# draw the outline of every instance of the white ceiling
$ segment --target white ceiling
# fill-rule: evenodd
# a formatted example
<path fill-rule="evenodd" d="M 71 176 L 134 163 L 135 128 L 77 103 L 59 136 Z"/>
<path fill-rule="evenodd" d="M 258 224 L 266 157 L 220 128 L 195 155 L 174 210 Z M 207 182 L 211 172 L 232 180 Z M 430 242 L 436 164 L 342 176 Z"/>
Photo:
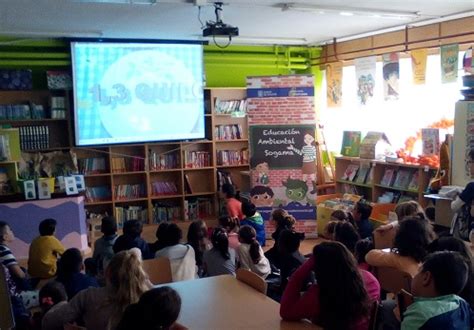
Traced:
<path fill-rule="evenodd" d="M 0 0 L 0 34 L 44 36 L 71 36 L 117 38 L 174 39 L 200 39 L 201 25 L 198 20 L 198 7 L 185 0 L 158 0 L 156 5 L 98 3 L 82 3 L 77 0 Z M 276 1 L 266 0 L 226 0 L 224 8 L 224 23 L 239 27 L 241 36 L 233 41 L 239 43 L 265 43 L 265 39 L 270 39 L 268 43 L 288 44 L 293 43 L 318 43 L 335 37 L 339 38 L 378 30 L 469 11 L 474 15 L 474 0 L 419 0 L 415 1 L 401 0 L 382 1 L 374 0 L 352 1 L 341 0 L 293 1 L 288 2 L 313 5 L 380 9 L 419 12 L 421 16 L 415 19 L 399 19 L 377 18 L 362 16 L 342 16 L 337 12 L 320 14 L 316 12 L 306 12 L 290 10 L 282 11 L 280 6 L 285 0 Z M 213 6 L 203 6 L 201 16 L 203 21 L 215 19 Z"/>

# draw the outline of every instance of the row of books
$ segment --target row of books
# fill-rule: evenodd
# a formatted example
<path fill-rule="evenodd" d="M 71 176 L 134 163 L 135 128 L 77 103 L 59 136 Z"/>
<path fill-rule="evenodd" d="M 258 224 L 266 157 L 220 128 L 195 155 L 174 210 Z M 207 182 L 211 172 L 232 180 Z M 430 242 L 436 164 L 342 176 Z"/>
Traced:
<path fill-rule="evenodd" d="M 152 193 L 154 196 L 167 195 L 174 195 L 178 194 L 178 189 L 175 183 L 173 182 L 161 181 L 151 182 Z"/>
<path fill-rule="evenodd" d="M 111 194 L 110 187 L 108 186 L 97 186 L 93 187 L 86 187 L 85 192 L 86 202 L 93 202 L 106 201 L 111 200 Z"/>
<path fill-rule="evenodd" d="M 386 168 L 383 177 L 380 184 L 384 186 L 413 191 L 418 191 L 419 183 L 419 174 L 418 170 L 414 171 L 407 170 L 403 169 L 398 171 L 394 169 Z"/>
<path fill-rule="evenodd" d="M 125 207 L 115 207 L 115 215 L 117 223 L 118 228 L 123 228 L 124 221 L 133 220 L 138 220 L 143 223 L 147 223 L 148 217 L 148 209 L 141 206 L 127 206 Z"/>
<path fill-rule="evenodd" d="M 115 199 L 122 200 L 141 198 L 145 196 L 146 196 L 146 188 L 144 184 L 125 184 L 123 185 L 115 185 L 114 187 L 114 191 Z"/>
<path fill-rule="evenodd" d="M 377 202 L 378 203 L 384 203 L 382 204 L 391 203 L 399 203 L 407 201 L 414 200 L 414 197 L 409 195 L 403 194 L 401 192 L 397 191 L 393 192 L 394 191 L 386 191 L 385 193 L 378 197 Z"/>
<path fill-rule="evenodd" d="M 49 126 L 19 126 L 20 144 L 20 148 L 23 150 L 36 150 L 45 149 L 49 148 Z"/>
<path fill-rule="evenodd" d="M 185 167 L 188 168 L 198 168 L 207 167 L 211 166 L 211 157 L 209 152 L 205 151 L 185 151 L 184 153 L 184 157 Z"/>
<path fill-rule="evenodd" d="M 217 190 L 220 191 L 221 191 L 222 185 L 227 183 L 229 184 L 233 184 L 231 175 L 229 172 L 218 170 L 217 173 Z"/>
<path fill-rule="evenodd" d="M 202 219 L 210 217 L 213 213 L 213 208 L 211 200 L 207 198 L 198 198 L 191 200 L 184 200 L 184 208 L 185 212 L 184 216 L 184 220 L 189 220 L 194 221 L 192 220 Z"/>
<path fill-rule="evenodd" d="M 361 184 L 371 184 L 373 180 L 373 168 L 369 166 L 360 166 L 357 164 L 349 164 L 340 180 L 351 181 Z"/>
<path fill-rule="evenodd" d="M 112 158 L 112 171 L 116 173 L 130 172 L 139 171 L 144 171 L 144 159 L 142 158 L 130 156 L 128 157 L 116 157 Z"/>
<path fill-rule="evenodd" d="M 216 98 L 215 101 L 215 113 L 218 114 L 224 114 L 241 113 L 245 114 L 247 111 L 247 100 L 243 99 L 244 100 L 228 100 L 224 101 L 219 99 L 220 98 Z"/>
<path fill-rule="evenodd" d="M 150 150 L 149 153 L 149 162 L 150 170 L 154 171 L 157 170 L 174 169 L 180 167 L 179 160 L 179 152 L 177 151 L 165 153 L 158 153 L 154 151 Z"/>
<path fill-rule="evenodd" d="M 245 165 L 249 163 L 248 149 L 244 149 L 242 150 L 218 150 L 217 153 L 217 163 L 219 166 L 236 165 Z"/>
<path fill-rule="evenodd" d="M 0 105 L 0 120 L 15 120 L 36 119 L 41 119 L 45 118 L 45 113 L 43 105 L 39 105 L 31 103 L 30 105 L 24 104 L 12 104 Z"/>
<path fill-rule="evenodd" d="M 105 173 L 106 171 L 106 159 L 102 157 L 95 157 L 91 158 L 86 158 L 78 159 L 78 165 L 80 173 L 85 175 L 92 174 L 96 174 Z"/>
<path fill-rule="evenodd" d="M 153 223 L 160 223 L 183 219 L 181 217 L 181 208 L 178 206 L 166 203 L 157 203 L 153 205 L 152 215 L 152 219 Z"/>
<path fill-rule="evenodd" d="M 217 140 L 229 140 L 242 139 L 243 134 L 242 127 L 240 124 L 234 124 L 232 125 L 219 125 L 215 127 L 215 133 L 214 131 Z"/>

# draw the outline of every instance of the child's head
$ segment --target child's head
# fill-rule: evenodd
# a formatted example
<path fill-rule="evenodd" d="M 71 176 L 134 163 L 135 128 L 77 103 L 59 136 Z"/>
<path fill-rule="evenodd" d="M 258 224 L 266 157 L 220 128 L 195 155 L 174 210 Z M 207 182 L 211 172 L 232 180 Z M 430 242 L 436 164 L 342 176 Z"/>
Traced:
<path fill-rule="evenodd" d="M 425 214 L 428 220 L 432 221 L 433 223 L 435 220 L 435 207 L 431 206 L 425 209 Z"/>
<path fill-rule="evenodd" d="M 294 253 L 298 251 L 300 246 L 300 241 L 305 238 L 303 233 L 298 233 L 292 230 L 285 229 L 280 233 L 279 240 L 278 249 L 279 247 L 279 252 L 283 254 L 290 254 Z"/>
<path fill-rule="evenodd" d="M 142 224 L 140 221 L 136 220 L 129 220 L 124 223 L 123 228 L 123 234 L 129 236 L 133 238 L 140 237 L 140 236 L 142 232 Z"/>
<path fill-rule="evenodd" d="M 275 226 L 276 224 L 278 227 L 278 223 L 283 221 L 284 219 L 288 214 L 289 213 L 285 210 L 281 208 L 279 208 L 274 210 L 273 210 L 271 214 L 271 220 L 275 222 Z"/>
<path fill-rule="evenodd" d="M 369 251 L 375 249 L 374 244 L 372 240 L 367 238 L 358 241 L 355 246 L 354 251 L 354 255 L 358 263 L 358 264 L 365 263 L 365 258 L 367 254 Z"/>
<path fill-rule="evenodd" d="M 70 248 L 65 251 L 61 257 L 59 261 L 58 270 L 58 274 L 65 276 L 81 272 L 84 266 L 83 263 L 83 258 L 81 252 L 76 248 Z"/>
<path fill-rule="evenodd" d="M 188 243 L 196 243 L 196 244 L 203 241 L 204 239 L 208 237 L 208 230 L 206 224 L 203 220 L 194 220 L 190 225 L 188 229 L 187 238 Z"/>
<path fill-rule="evenodd" d="M 41 222 L 39 225 L 39 232 L 41 236 L 51 236 L 55 234 L 55 233 L 57 222 L 56 220 L 50 218 L 42 221 Z"/>
<path fill-rule="evenodd" d="M 410 217 L 418 217 L 421 219 L 425 219 L 425 214 L 423 209 L 420 204 L 415 201 L 407 201 L 405 202 L 399 203 L 395 208 L 394 212 L 396 213 L 398 221 L 400 222 L 404 220 L 405 218 Z"/>
<path fill-rule="evenodd" d="M 60 302 L 68 300 L 67 294 L 64 286 L 62 283 L 55 281 L 49 281 L 41 288 L 38 295 L 39 299 L 40 306 L 44 313 L 52 307 Z"/>
<path fill-rule="evenodd" d="M 294 227 L 296 223 L 296 220 L 292 215 L 288 214 L 283 217 L 278 219 L 276 222 L 276 228 L 280 230 L 286 229 L 288 230 L 292 230 Z"/>
<path fill-rule="evenodd" d="M 218 222 L 219 220 L 219 225 L 227 231 L 227 233 L 230 233 L 235 230 L 238 229 L 238 219 L 233 217 L 223 216 L 224 217 L 219 217 Z"/>
<path fill-rule="evenodd" d="M 214 248 L 218 250 L 224 259 L 227 260 L 230 258 L 229 249 L 229 243 L 227 235 L 225 229 L 224 229 L 220 227 L 216 227 L 212 233 L 211 238 L 211 242 Z"/>
<path fill-rule="evenodd" d="M 166 239 L 167 233 L 167 229 L 169 225 L 170 224 L 166 222 L 162 222 L 158 227 L 155 234 L 156 237 L 159 242 L 164 242 Z"/>
<path fill-rule="evenodd" d="M 433 241 L 428 247 L 428 251 L 430 252 L 447 251 L 451 251 L 458 252 L 468 260 L 472 260 L 472 254 L 466 243 L 462 240 L 455 237 L 449 236 L 444 236 L 446 237 L 441 237 Z"/>
<path fill-rule="evenodd" d="M 163 286 L 149 290 L 142 295 L 138 303 L 130 305 L 126 310 L 120 323 L 117 328 L 118 330 L 141 329 L 157 329 L 166 330 L 171 328 L 178 318 L 181 308 L 181 299 L 178 293 L 173 289 L 167 286 Z"/>
<path fill-rule="evenodd" d="M 249 244 L 250 248 L 249 252 L 254 264 L 256 264 L 260 261 L 261 257 L 260 252 L 260 246 L 258 242 L 256 240 L 256 232 L 254 228 L 250 226 L 246 225 L 245 225 L 240 228 L 238 236 L 239 238 L 239 242 L 245 244 Z"/>
<path fill-rule="evenodd" d="M 313 248 L 314 264 L 315 277 L 319 286 L 320 312 L 320 325 L 329 329 L 349 329 L 352 321 L 363 316 L 368 316 L 370 308 L 369 298 L 366 290 L 355 259 L 348 249 L 339 242 L 323 242 Z"/>
<path fill-rule="evenodd" d="M 367 202 L 363 200 L 357 202 L 352 213 L 354 219 L 357 223 L 357 221 L 369 219 L 370 215 L 372 211 L 372 206 Z"/>
<path fill-rule="evenodd" d="M 459 252 L 443 251 L 428 255 L 417 275 L 414 278 L 412 282 L 412 295 L 422 297 L 434 297 L 452 294 L 458 295 L 463 289 L 467 283 L 469 268 L 463 256 Z"/>
<path fill-rule="evenodd" d="M 332 212 L 330 217 L 332 221 L 343 221 L 348 220 L 348 216 L 347 213 L 342 210 L 336 210 Z"/>
<path fill-rule="evenodd" d="M 235 198 L 236 194 L 236 193 L 235 189 L 233 185 L 228 183 L 224 183 L 222 186 L 221 190 L 225 197 L 226 198 Z"/>
<path fill-rule="evenodd" d="M 340 222 L 339 220 L 337 221 L 329 221 L 326 225 L 324 229 L 324 237 L 333 240 L 334 238 L 334 233 L 336 225 Z"/>
<path fill-rule="evenodd" d="M 179 244 L 182 238 L 182 230 L 174 223 L 170 223 L 166 229 L 166 236 L 164 242 L 166 246 L 173 246 Z"/>
<path fill-rule="evenodd" d="M 423 221 L 416 217 L 414 218 L 406 218 L 400 225 L 394 240 L 394 249 L 396 249 L 401 256 L 405 256 L 413 258 L 416 261 L 421 263 L 427 254 L 427 248 L 431 241 L 431 231 L 427 222 Z"/>
<path fill-rule="evenodd" d="M 344 221 L 337 221 L 334 228 L 334 240 L 339 242 L 343 244 L 350 252 L 354 253 L 356 243 L 361 239 L 357 231 L 351 223 Z"/>
<path fill-rule="evenodd" d="M 257 211 L 256 206 L 252 203 L 247 201 L 243 201 L 245 202 L 242 202 L 242 206 L 241 206 L 243 214 L 247 217 L 251 217 L 255 215 Z"/>
<path fill-rule="evenodd" d="M 101 221 L 101 231 L 104 235 L 105 236 L 111 236 L 115 234 L 117 230 L 117 228 L 116 219 L 112 216 L 105 216 L 107 217 L 103 217 Z"/>
<path fill-rule="evenodd" d="M 7 222 L 0 221 L 0 244 L 12 242 L 15 238 L 14 234 Z"/>

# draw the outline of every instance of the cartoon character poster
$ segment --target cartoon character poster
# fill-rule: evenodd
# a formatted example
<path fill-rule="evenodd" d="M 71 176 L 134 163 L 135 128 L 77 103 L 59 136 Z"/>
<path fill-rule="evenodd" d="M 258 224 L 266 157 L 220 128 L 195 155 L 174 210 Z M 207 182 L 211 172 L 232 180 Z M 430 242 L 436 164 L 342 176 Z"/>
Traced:
<path fill-rule="evenodd" d="M 342 62 L 329 63 L 331 64 L 326 65 L 326 73 L 327 95 L 327 107 L 340 107 L 342 103 L 342 84 L 343 70 L 343 66 Z"/>
<path fill-rule="evenodd" d="M 373 98 L 374 94 L 375 83 L 376 61 L 376 56 L 369 56 L 371 57 L 358 58 L 354 60 L 356 73 L 357 85 L 357 94 L 361 105 L 366 105 Z"/>
<path fill-rule="evenodd" d="M 383 82 L 384 90 L 384 98 L 386 101 L 393 100 L 398 100 L 400 92 L 399 89 L 400 67 L 399 66 L 399 56 L 397 52 L 387 54 L 383 54 L 383 72 L 384 84 Z"/>
<path fill-rule="evenodd" d="M 441 56 L 441 77 L 442 83 L 449 83 L 457 81 L 458 73 L 458 63 L 459 47 L 458 43 L 453 45 L 447 45 L 441 46 L 440 50 Z"/>

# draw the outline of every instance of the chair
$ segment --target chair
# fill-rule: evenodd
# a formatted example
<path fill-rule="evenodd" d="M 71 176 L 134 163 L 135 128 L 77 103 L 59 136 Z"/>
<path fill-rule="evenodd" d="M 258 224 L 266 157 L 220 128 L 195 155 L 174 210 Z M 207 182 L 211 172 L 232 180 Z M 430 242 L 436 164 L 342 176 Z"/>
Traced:
<path fill-rule="evenodd" d="M 379 318 L 380 307 L 380 303 L 376 300 L 375 299 L 372 303 L 372 304 L 370 312 L 369 325 L 368 330 L 376 330 L 380 328 L 380 324 L 381 322 Z"/>
<path fill-rule="evenodd" d="M 403 315 L 406 310 L 413 302 L 413 297 L 410 293 L 403 289 L 397 294 L 397 303 L 399 310 L 400 318 L 401 322 L 403 319 Z"/>
<path fill-rule="evenodd" d="M 155 285 L 161 284 L 168 283 L 172 282 L 172 273 L 171 269 L 170 260 L 164 257 L 159 258 L 146 260 L 143 261 L 143 268 L 148 275 L 151 282 Z"/>
<path fill-rule="evenodd" d="M 236 272 L 236 278 L 241 281 L 252 287 L 258 291 L 264 294 L 266 294 L 267 290 L 267 284 L 264 279 L 249 270 L 241 268 L 239 268 Z"/>
<path fill-rule="evenodd" d="M 0 329 L 13 329 L 15 326 L 15 324 L 12 307 L 10 299 L 8 284 L 6 280 L 5 273 L 2 265 L 0 265 L 0 311 L 1 309 L 0 318 Z"/>
<path fill-rule="evenodd" d="M 379 282 L 382 289 L 389 293 L 399 293 L 402 289 L 407 291 L 411 291 L 411 283 L 412 279 L 411 275 L 406 272 L 390 267 L 375 267 L 375 274 Z"/>
<path fill-rule="evenodd" d="M 383 233 L 379 232 L 376 229 L 373 234 L 374 236 L 374 248 L 379 250 L 387 248 L 392 248 L 393 246 L 394 239 L 396 234 L 396 230 L 390 230 Z"/>
<path fill-rule="evenodd" d="M 63 329 L 66 330 L 88 330 L 84 327 L 73 324 L 67 323 L 68 324 L 64 324 Z"/>

